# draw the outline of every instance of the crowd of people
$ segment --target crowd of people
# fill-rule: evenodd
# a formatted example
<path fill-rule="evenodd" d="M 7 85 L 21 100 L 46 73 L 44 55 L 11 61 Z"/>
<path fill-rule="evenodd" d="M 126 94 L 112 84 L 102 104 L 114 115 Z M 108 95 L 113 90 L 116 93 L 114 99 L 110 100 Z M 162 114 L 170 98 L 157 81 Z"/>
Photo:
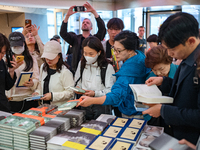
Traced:
<path fill-rule="evenodd" d="M 87 1 L 84 5 L 86 12 L 91 12 L 94 16 L 97 22 L 98 30 L 96 34 L 91 35 L 92 23 L 87 17 L 83 20 L 81 29 L 83 33 L 78 35 L 67 30 L 69 17 L 75 13 L 73 10 L 75 6 L 71 6 L 62 23 L 60 31 L 60 35 L 70 46 L 68 53 L 67 62 L 63 61 L 62 49 L 60 43 L 60 38 L 57 34 L 49 41 L 45 44 L 43 44 L 38 34 L 39 27 L 35 25 L 25 26 L 22 33 L 18 32 L 12 32 L 7 39 L 4 35 L 0 33 L 0 74 L 1 78 L 0 99 L 0 110 L 13 113 L 18 112 L 23 112 L 33 107 L 37 107 L 42 103 L 54 104 L 59 106 L 71 99 L 80 98 L 83 100 L 77 105 L 77 109 L 82 109 L 86 110 L 86 120 L 96 119 L 100 114 L 112 114 L 113 110 L 116 116 L 130 118 L 143 118 L 143 115 L 148 114 L 151 118 L 150 123 L 154 125 L 164 126 L 167 133 L 180 140 L 187 139 L 179 142 L 182 144 L 187 144 L 194 148 L 198 140 L 200 133 L 200 79 L 200 56 L 199 25 L 197 21 L 192 15 L 185 13 L 176 13 L 167 18 L 161 26 L 158 35 L 151 35 L 146 39 L 151 48 L 147 50 L 146 41 L 144 37 L 145 28 L 141 25 L 138 29 L 138 34 L 124 29 L 124 24 L 122 20 L 118 18 L 111 18 L 107 24 L 107 31 L 109 35 L 109 39 L 105 41 L 106 28 L 104 22 L 93 7 Z M 170 105 L 162 104 L 151 105 L 148 109 L 142 112 L 137 110 L 134 94 L 128 84 L 138 84 L 157 85 L 163 94 L 174 98 L 174 102 Z M 22 87 L 18 87 L 17 83 L 22 73 L 31 73 L 32 77 L 27 81 L 24 82 Z M 35 101 L 28 101 L 24 100 L 30 95 L 43 95 L 42 99 Z M 85 93 L 73 92 L 69 87 L 74 86 L 85 90 Z M 180 65 L 173 64 L 173 59 L 181 60 Z M 21 56 L 25 59 L 22 61 L 16 60 L 17 56 Z M 7 55 L 11 55 L 9 60 Z"/>

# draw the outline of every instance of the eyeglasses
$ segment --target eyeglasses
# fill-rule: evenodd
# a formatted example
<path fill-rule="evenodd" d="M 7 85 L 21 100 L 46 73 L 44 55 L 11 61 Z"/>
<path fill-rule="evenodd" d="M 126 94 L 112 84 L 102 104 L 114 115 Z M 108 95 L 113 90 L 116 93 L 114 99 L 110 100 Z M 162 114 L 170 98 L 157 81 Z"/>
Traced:
<path fill-rule="evenodd" d="M 110 48 L 114 50 L 114 52 L 116 52 L 118 54 L 123 51 L 127 49 L 120 50 L 116 50 L 113 45 L 112 47 Z"/>

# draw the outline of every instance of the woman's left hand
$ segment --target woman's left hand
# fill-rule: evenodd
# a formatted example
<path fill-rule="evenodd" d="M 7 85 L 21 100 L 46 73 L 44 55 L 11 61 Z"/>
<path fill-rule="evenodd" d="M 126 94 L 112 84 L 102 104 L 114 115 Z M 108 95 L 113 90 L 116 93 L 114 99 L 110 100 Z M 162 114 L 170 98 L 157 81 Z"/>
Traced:
<path fill-rule="evenodd" d="M 87 91 L 83 94 L 90 97 L 94 97 L 95 96 L 95 92 L 92 90 L 84 90 Z"/>
<path fill-rule="evenodd" d="M 34 83 L 31 77 L 30 80 L 31 81 L 26 81 L 23 85 L 27 87 L 33 87 L 34 85 Z"/>
<path fill-rule="evenodd" d="M 42 100 L 51 100 L 52 99 L 51 94 L 52 93 L 47 93 L 43 95 L 45 96 L 40 99 Z"/>

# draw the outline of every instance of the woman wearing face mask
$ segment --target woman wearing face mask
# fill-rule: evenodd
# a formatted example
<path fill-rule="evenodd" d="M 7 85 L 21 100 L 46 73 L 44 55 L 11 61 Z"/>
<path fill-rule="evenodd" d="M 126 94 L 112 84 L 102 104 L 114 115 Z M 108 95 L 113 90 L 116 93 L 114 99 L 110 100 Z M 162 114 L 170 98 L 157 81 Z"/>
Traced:
<path fill-rule="evenodd" d="M 136 112 L 135 101 L 134 96 L 130 87 L 129 88 L 129 84 L 144 84 L 147 75 L 150 71 L 150 69 L 147 69 L 144 64 L 145 56 L 143 53 L 137 50 L 139 44 L 138 43 L 138 38 L 136 34 L 130 31 L 123 31 L 114 37 L 114 49 L 117 61 L 124 61 L 124 63 L 120 69 L 114 76 L 116 76 L 116 81 L 114 85 L 112 87 L 111 92 L 106 94 L 105 96 L 92 98 L 91 97 L 83 96 L 82 97 L 84 100 L 77 105 L 80 106 L 78 105 L 85 107 L 89 106 L 93 104 L 108 105 L 113 105 L 114 107 L 118 107 L 120 112 L 122 112 L 122 116 L 127 117 L 134 117 L 131 115 L 141 115 L 141 112 Z M 94 85 L 97 86 L 99 85 Z"/>
<path fill-rule="evenodd" d="M 40 99 L 43 100 L 43 103 L 54 104 L 58 106 L 59 106 L 66 102 L 71 98 L 73 97 L 73 91 L 68 88 L 69 86 L 73 86 L 74 82 L 72 73 L 68 70 L 63 61 L 61 47 L 60 43 L 56 41 L 52 40 L 52 41 L 47 42 L 44 47 L 44 52 L 42 56 L 41 57 L 45 59 L 45 63 L 41 65 L 40 72 L 40 81 L 37 89 L 33 95 L 43 95 L 45 96 Z"/>
<path fill-rule="evenodd" d="M 86 91 L 84 95 L 91 97 L 98 97 L 103 96 L 110 92 L 113 85 L 115 81 L 115 77 L 111 75 L 115 73 L 114 69 L 112 65 L 108 63 L 108 61 L 105 56 L 105 52 L 102 45 L 100 40 L 94 36 L 90 36 L 84 40 L 82 44 L 83 50 L 83 55 L 80 62 L 79 63 L 77 70 L 75 74 L 75 80 L 77 84 L 77 86 L 85 90 Z M 109 106 L 93 105 L 86 107 L 82 107 L 80 108 L 86 110 L 86 119 L 88 120 L 95 119 L 100 116 L 98 115 L 105 114 L 111 114 L 111 107 Z"/>
<path fill-rule="evenodd" d="M 16 87 L 16 83 L 14 87 L 5 93 L 10 101 L 11 109 L 12 112 L 23 112 L 33 107 L 37 107 L 38 106 L 38 102 L 36 101 L 25 101 L 24 99 L 33 93 L 37 86 L 39 81 L 39 70 L 37 62 L 35 58 L 31 56 L 25 43 L 25 39 L 22 33 L 18 32 L 12 32 L 9 36 L 9 40 L 11 47 L 11 49 L 15 57 L 20 56 L 24 56 L 24 63 L 19 67 L 15 70 L 17 77 L 17 83 L 22 72 L 33 72 L 32 76 L 29 80 L 29 81 L 24 82 L 24 87 Z"/>

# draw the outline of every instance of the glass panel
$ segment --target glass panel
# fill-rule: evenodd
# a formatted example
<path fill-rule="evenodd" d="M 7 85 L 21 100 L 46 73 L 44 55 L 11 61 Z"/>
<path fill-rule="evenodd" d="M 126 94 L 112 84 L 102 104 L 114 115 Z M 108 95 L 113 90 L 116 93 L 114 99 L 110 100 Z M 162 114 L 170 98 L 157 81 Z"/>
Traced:
<path fill-rule="evenodd" d="M 97 11 L 97 12 L 100 16 L 104 22 L 107 29 L 107 24 L 110 19 L 113 18 L 113 11 Z M 95 21 L 95 34 L 98 30 L 97 24 Z M 109 36 L 107 32 L 104 39 L 107 40 L 109 39 Z"/>
<path fill-rule="evenodd" d="M 57 26 L 61 26 L 62 22 L 62 12 L 56 12 L 56 20 Z"/>
<path fill-rule="evenodd" d="M 75 13 L 77 14 L 73 14 L 72 17 L 71 15 L 68 21 L 68 31 L 71 32 L 76 32 L 74 33 L 79 34 L 79 21 L 80 13 Z"/>
<path fill-rule="evenodd" d="M 50 25 L 54 25 L 54 12 L 50 10 L 48 10 L 47 13 L 47 24 Z"/>
<path fill-rule="evenodd" d="M 55 34 L 55 27 L 53 26 L 48 26 L 48 35 L 49 41 Z"/>
<path fill-rule="evenodd" d="M 198 22 L 200 23 L 200 5 L 183 5 L 182 8 L 182 12 L 186 12 L 191 14 L 196 18 Z M 199 23 L 199 28 L 200 28 L 200 24 Z"/>

